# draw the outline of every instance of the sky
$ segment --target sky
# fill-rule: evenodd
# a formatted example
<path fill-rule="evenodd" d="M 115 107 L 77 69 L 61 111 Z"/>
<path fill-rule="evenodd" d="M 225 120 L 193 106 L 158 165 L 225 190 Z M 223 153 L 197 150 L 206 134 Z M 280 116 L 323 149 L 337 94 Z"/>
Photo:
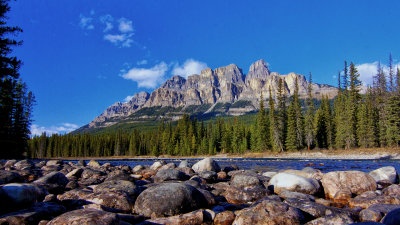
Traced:
<path fill-rule="evenodd" d="M 35 136 L 46 130 L 47 134 L 69 132 L 90 122 L 113 103 L 126 101 L 137 92 L 144 91 L 150 92 L 174 75 L 188 76 L 208 67 L 213 69 L 234 63 L 246 73 L 253 62 L 263 59 L 268 63 L 270 70 L 282 74 L 293 72 L 305 75 L 311 72 L 315 83 L 337 85 L 337 73 L 342 70 L 345 60 L 354 62 L 359 69 L 361 80 L 366 84 L 370 83 L 378 64 L 387 65 L 390 52 L 397 67 L 400 59 L 400 20 L 398 16 L 400 1 L 344 0 L 327 1 L 313 0 L 255 0 L 251 1 L 223 0 L 182 1 L 178 0 L 56 0 L 18 0 L 11 2 L 8 24 L 20 26 L 24 31 L 14 38 L 24 41 L 22 46 L 15 48 L 13 54 L 22 60 L 21 77 L 36 96 L 37 103 L 34 108 L 31 131 Z"/>

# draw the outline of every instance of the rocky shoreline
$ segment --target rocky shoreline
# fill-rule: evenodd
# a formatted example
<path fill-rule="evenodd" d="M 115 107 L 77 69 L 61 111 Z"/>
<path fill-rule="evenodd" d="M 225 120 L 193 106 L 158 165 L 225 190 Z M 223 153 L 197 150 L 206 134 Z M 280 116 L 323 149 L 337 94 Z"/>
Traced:
<path fill-rule="evenodd" d="M 102 165 L 93 160 L 87 164 L 82 160 L 77 163 L 67 163 L 60 160 L 51 160 L 34 163 L 29 160 L 9 160 L 0 164 L 0 224 L 154 224 L 233 224 L 237 225 L 252 224 L 362 224 L 397 224 L 400 219 L 400 188 L 398 175 L 396 169 L 390 166 L 380 168 L 368 173 L 357 171 L 337 171 L 325 173 L 307 166 L 301 170 L 268 171 L 261 173 L 250 170 L 242 170 L 234 165 L 222 168 L 211 158 L 206 158 L 192 165 L 186 160 L 177 165 L 159 160 L 148 166 L 139 165 L 132 168 L 128 166 L 112 166 L 109 162 Z"/>

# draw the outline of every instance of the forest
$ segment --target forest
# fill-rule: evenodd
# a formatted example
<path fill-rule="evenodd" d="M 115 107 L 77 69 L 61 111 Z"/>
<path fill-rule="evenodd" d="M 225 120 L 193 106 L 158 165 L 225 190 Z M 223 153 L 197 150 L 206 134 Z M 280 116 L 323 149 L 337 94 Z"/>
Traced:
<path fill-rule="evenodd" d="M 303 107 L 298 92 L 298 84 L 296 79 L 296 89 L 293 95 L 289 97 L 285 92 L 283 79 L 279 81 L 278 95 L 276 99 L 260 97 L 259 110 L 253 123 L 247 124 L 235 117 L 226 119 L 218 118 L 214 121 L 202 121 L 185 114 L 177 121 L 160 121 L 157 129 L 150 131 L 142 131 L 135 129 L 130 132 L 117 131 L 112 133 L 98 134 L 69 134 L 48 136 L 44 133 L 40 136 L 32 137 L 28 142 L 28 156 L 33 158 L 52 157 L 98 157 L 150 155 L 154 156 L 165 155 L 179 156 L 198 155 L 211 155 L 223 153 L 238 153 L 272 151 L 276 152 L 318 149 L 340 149 L 386 147 L 398 147 L 400 143 L 400 73 L 399 68 L 392 68 L 392 58 L 390 54 L 389 59 L 389 71 L 385 72 L 382 66 L 378 64 L 378 70 L 374 78 L 373 85 L 363 91 L 356 66 L 351 62 L 349 66 L 346 61 L 342 72 L 338 73 L 338 92 L 336 98 L 330 102 L 327 96 L 322 98 L 321 103 L 317 109 L 313 99 L 311 85 L 312 78 L 310 73 L 309 78 L 308 94 Z"/>

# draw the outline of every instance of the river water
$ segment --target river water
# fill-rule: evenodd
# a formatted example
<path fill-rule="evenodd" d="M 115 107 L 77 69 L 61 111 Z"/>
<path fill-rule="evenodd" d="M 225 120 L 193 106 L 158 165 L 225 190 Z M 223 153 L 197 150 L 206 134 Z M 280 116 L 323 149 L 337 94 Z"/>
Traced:
<path fill-rule="evenodd" d="M 223 169 L 226 166 L 237 165 L 241 169 L 252 169 L 258 171 L 276 171 L 288 169 L 302 169 L 308 166 L 322 171 L 323 172 L 351 170 L 357 170 L 367 172 L 385 166 L 394 166 L 398 172 L 400 169 L 400 160 L 393 160 L 389 159 L 379 160 L 373 160 L 369 159 L 357 160 L 331 159 L 312 159 L 308 160 L 302 159 L 273 159 L 251 158 L 214 158 Z M 101 164 L 108 163 L 115 165 L 127 165 L 133 168 L 135 165 L 151 165 L 156 161 L 161 159 L 109 159 L 98 159 L 97 161 Z M 168 163 L 173 162 L 178 166 L 181 160 L 186 160 L 194 164 L 202 158 L 181 158 L 179 159 L 162 159 Z M 78 161 L 72 160 L 70 161 L 75 163 Z M 89 163 L 89 160 L 85 161 Z"/>

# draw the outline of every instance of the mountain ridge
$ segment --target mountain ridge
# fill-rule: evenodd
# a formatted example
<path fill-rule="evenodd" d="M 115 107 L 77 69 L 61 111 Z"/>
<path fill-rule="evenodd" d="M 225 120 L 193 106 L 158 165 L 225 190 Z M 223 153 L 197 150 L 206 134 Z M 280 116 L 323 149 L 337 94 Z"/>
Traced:
<path fill-rule="evenodd" d="M 289 96 L 293 95 L 296 77 L 298 80 L 300 98 L 306 98 L 308 83 L 304 75 L 297 74 L 293 72 L 285 75 L 270 71 L 266 62 L 262 58 L 252 64 L 249 69 L 249 71 L 246 76 L 237 65 L 233 64 L 224 67 L 220 67 L 213 70 L 209 68 L 203 69 L 200 74 L 194 74 L 186 78 L 176 75 L 167 80 L 151 93 L 143 91 L 135 94 L 130 101 L 125 103 L 117 102 L 110 106 L 100 115 L 87 125 L 82 130 L 92 129 L 110 126 L 122 121 L 126 121 L 133 122 L 151 118 L 156 119 L 166 118 L 174 120 L 184 113 L 194 113 L 205 114 L 209 113 L 231 115 L 242 115 L 257 110 L 260 96 L 262 94 L 265 100 L 269 98 L 269 88 L 274 99 L 277 96 L 279 79 L 283 79 L 284 86 L 284 90 Z M 312 93 L 314 98 L 320 99 L 323 95 L 327 95 L 330 99 L 335 97 L 337 93 L 337 88 L 329 85 L 324 85 L 312 83 Z M 159 112 L 154 115 L 154 112 L 163 108 L 163 112 Z"/>

